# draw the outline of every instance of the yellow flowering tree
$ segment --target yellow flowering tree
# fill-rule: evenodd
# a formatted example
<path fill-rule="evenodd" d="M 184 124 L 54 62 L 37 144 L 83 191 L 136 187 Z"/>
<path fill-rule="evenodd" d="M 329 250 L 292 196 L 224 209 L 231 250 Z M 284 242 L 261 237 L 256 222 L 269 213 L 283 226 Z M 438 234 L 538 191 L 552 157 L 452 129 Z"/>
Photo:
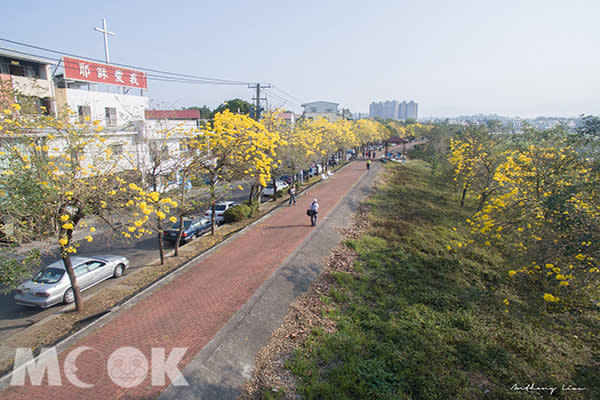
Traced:
<path fill-rule="evenodd" d="M 296 122 L 294 128 L 290 127 L 282 132 L 282 136 L 284 140 L 284 144 L 278 148 L 278 154 L 285 168 L 294 173 L 294 175 L 315 159 L 320 158 L 320 150 L 323 140 L 322 134 L 319 130 L 313 129 L 311 120 L 303 119 Z"/>
<path fill-rule="evenodd" d="M 525 293 L 535 293 L 547 303 L 559 303 L 567 307 L 575 308 L 589 304 L 591 299 L 599 297 L 598 289 L 600 281 L 599 265 L 600 237 L 597 227 L 600 222 L 600 205 L 598 193 L 599 176 L 587 161 L 581 159 L 573 144 L 573 138 L 566 134 L 530 133 L 523 138 L 517 147 L 503 154 L 503 159 L 494 172 L 493 179 L 498 189 L 489 196 L 480 210 L 469 221 L 472 232 L 482 238 L 485 244 L 498 248 L 514 265 L 509 272 L 509 276 L 523 286 Z"/>
<path fill-rule="evenodd" d="M 454 181 L 461 187 L 461 193 L 460 206 L 463 207 L 468 193 L 472 188 L 477 189 L 480 206 L 484 203 L 491 194 L 496 190 L 497 186 L 493 178 L 498 159 L 500 140 L 490 134 L 487 130 L 469 129 L 463 135 L 450 140 L 450 153 L 449 160 L 450 164 L 454 166 Z"/>
<path fill-rule="evenodd" d="M 286 136 L 286 132 L 290 130 L 292 126 L 288 126 L 281 117 L 282 110 L 278 109 L 270 109 L 263 112 L 260 121 L 267 131 L 274 135 L 278 136 L 277 153 L 277 157 L 273 158 L 271 167 L 272 171 L 271 176 L 273 187 L 276 188 L 276 176 L 274 172 L 276 170 L 281 171 L 282 163 L 280 150 L 287 144 L 284 138 Z M 251 203 L 256 200 L 259 200 L 254 196 L 259 196 L 259 191 L 254 189 L 261 189 L 260 183 L 256 179 L 252 186 L 249 201 Z M 274 190 L 273 201 L 277 201 L 277 190 Z"/>
<path fill-rule="evenodd" d="M 353 123 L 353 130 L 357 140 L 360 145 L 365 145 L 379 143 L 388 138 L 389 132 L 380 122 L 370 119 L 359 119 Z"/>
<path fill-rule="evenodd" d="M 329 157 L 337 152 L 341 152 L 345 154 L 346 150 L 362 144 L 355 130 L 355 125 L 350 121 L 346 119 L 339 119 L 334 122 L 335 130 L 331 142 L 324 150 L 325 151 L 324 158 L 324 166 Z"/>
<path fill-rule="evenodd" d="M 179 234 L 175 244 L 174 257 L 178 255 L 184 217 L 206 203 L 201 196 L 189 197 L 190 184 L 201 182 L 201 171 L 199 167 L 203 159 L 195 145 L 200 129 L 182 123 L 172 124 L 166 119 L 162 120 L 158 119 L 152 121 L 144 140 L 143 150 L 130 159 L 130 163 L 138 169 L 143 178 L 141 186 L 133 185 L 132 189 L 136 195 L 136 199 L 148 207 L 136 211 L 136 215 L 145 210 L 151 217 L 146 218 L 146 224 L 142 228 L 139 218 L 134 218 L 135 225 L 141 228 L 134 232 L 136 236 L 148 234 L 156 231 L 160 260 L 163 265 L 165 258 L 165 252 L 163 238 L 163 230 L 165 223 L 173 223 L 179 220 Z M 133 230 L 133 226 L 129 226 L 129 230 Z M 152 197 L 146 198 L 150 193 Z"/>
<path fill-rule="evenodd" d="M 272 167 L 277 161 L 275 149 L 279 146 L 281 139 L 277 132 L 267 130 L 264 125 L 244 115 L 233 114 L 228 109 L 220 113 L 215 114 L 214 121 L 203 128 L 197 136 L 188 142 L 188 146 L 200 156 L 197 167 L 202 174 L 208 177 L 213 208 L 212 219 L 212 231 L 214 235 L 215 221 L 216 184 L 220 180 L 230 183 L 234 178 L 245 177 L 258 181 L 259 186 L 264 187 L 271 176 Z"/>
<path fill-rule="evenodd" d="M 0 118 L 0 144 L 4 161 L 0 173 L 0 201 L 3 206 L 0 210 L 0 229 L 9 241 L 18 244 L 50 236 L 55 236 L 74 294 L 77 310 L 81 311 L 83 306 L 78 283 L 69 257 L 77 251 L 78 243 L 72 236 L 76 229 L 90 230 L 83 240 L 92 241 L 95 227 L 87 225 L 90 215 L 109 223 L 113 220 L 121 219 L 120 214 L 124 210 L 129 194 L 126 182 L 116 171 L 120 158 L 113 155 L 110 147 L 104 145 L 104 138 L 98 134 L 103 130 L 97 121 L 73 122 L 72 113 L 66 112 L 58 116 L 48 116 L 22 113 L 18 104 L 14 104 L 8 109 L 3 109 Z"/>
<path fill-rule="evenodd" d="M 164 264 L 164 250 L 162 225 L 163 221 L 168 219 L 172 222 L 176 221 L 176 217 L 169 217 L 172 208 L 178 207 L 177 202 L 171 199 L 167 194 L 152 190 L 147 191 L 140 187 L 134 183 L 128 183 L 129 192 L 132 196 L 125 205 L 126 206 L 134 209 L 129 215 L 128 224 L 121 233 L 124 237 L 129 238 L 135 237 L 139 238 L 147 234 L 152 234 L 152 228 L 148 229 L 148 224 L 157 230 L 157 234 L 161 264 Z M 150 221 L 153 216 L 155 221 Z"/>

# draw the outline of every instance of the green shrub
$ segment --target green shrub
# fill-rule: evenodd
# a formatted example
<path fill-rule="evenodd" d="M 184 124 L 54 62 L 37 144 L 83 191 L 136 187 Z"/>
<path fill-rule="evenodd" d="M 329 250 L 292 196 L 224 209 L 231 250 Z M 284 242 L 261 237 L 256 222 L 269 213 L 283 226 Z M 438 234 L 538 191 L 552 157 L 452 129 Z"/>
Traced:
<path fill-rule="evenodd" d="M 256 200 L 252 202 L 248 201 L 245 201 L 242 203 L 250 208 L 250 214 L 247 216 L 251 216 L 254 215 L 257 211 L 259 207 L 260 203 Z"/>
<path fill-rule="evenodd" d="M 234 206 L 227 209 L 224 213 L 224 220 L 226 223 L 237 222 L 241 221 L 246 218 L 251 214 L 251 209 L 245 204 L 239 204 L 241 205 Z"/>

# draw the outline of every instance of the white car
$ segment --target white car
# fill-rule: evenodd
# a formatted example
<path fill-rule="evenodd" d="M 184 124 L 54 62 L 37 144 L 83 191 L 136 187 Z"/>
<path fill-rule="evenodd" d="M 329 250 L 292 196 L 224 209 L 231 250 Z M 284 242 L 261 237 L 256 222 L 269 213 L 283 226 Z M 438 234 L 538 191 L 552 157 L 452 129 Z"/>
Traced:
<path fill-rule="evenodd" d="M 55 304 L 63 302 L 68 304 L 74 302 L 74 293 L 64 264 L 61 260 L 47 266 L 32 278 L 18 286 L 14 298 L 17 304 L 46 308 Z M 85 257 L 70 257 L 81 292 L 111 277 L 118 278 L 129 268 L 129 261 L 126 257 L 115 255 L 104 255 L 91 258 Z"/>
<path fill-rule="evenodd" d="M 274 187 L 272 182 L 269 182 L 265 188 L 263 190 L 263 195 L 266 196 L 273 196 L 274 194 Z M 278 180 L 276 182 L 276 190 L 278 191 L 282 189 L 286 189 L 290 185 L 285 182 L 286 181 Z"/>
<path fill-rule="evenodd" d="M 215 205 L 215 210 L 216 212 L 215 219 L 217 223 L 224 223 L 224 213 L 227 209 L 236 205 L 237 205 L 237 203 L 232 201 L 222 201 L 224 202 L 220 202 Z M 212 213 L 212 208 L 207 210 L 206 211 L 204 215 L 204 216 L 210 219 L 211 219 Z"/>

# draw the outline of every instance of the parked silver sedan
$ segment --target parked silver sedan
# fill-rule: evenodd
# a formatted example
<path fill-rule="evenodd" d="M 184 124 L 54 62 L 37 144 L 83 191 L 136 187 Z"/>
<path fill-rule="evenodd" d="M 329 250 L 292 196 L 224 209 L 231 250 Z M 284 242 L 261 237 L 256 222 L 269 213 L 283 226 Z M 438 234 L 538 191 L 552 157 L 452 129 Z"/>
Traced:
<path fill-rule="evenodd" d="M 18 304 L 30 306 L 47 307 L 63 302 L 68 304 L 74 302 L 74 295 L 69 278 L 62 259 L 44 268 L 33 278 L 19 285 L 14 299 Z M 111 255 L 105 255 L 91 258 L 85 257 L 71 257 L 74 270 L 81 292 L 111 277 L 119 278 L 129 266 L 129 261 L 125 256 Z"/>

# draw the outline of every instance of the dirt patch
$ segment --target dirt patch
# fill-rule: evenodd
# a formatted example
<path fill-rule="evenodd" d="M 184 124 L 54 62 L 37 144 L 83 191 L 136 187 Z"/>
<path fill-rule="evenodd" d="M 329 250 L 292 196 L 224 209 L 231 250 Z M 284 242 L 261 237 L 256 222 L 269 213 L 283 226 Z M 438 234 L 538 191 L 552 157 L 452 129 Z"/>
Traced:
<path fill-rule="evenodd" d="M 346 246 L 342 245 L 333 250 L 329 257 L 328 262 L 322 273 L 317 280 L 313 282 L 308 292 L 298 297 L 291 305 L 282 325 L 274 332 L 268 344 L 257 353 L 252 378 L 243 385 L 241 394 L 237 399 L 248 400 L 256 400 L 265 398 L 292 399 L 297 399 L 297 381 L 294 375 L 286 367 L 286 363 L 296 350 L 303 347 L 306 339 L 314 330 L 319 330 L 324 334 L 333 334 L 336 330 L 336 322 L 327 317 L 332 307 L 321 300 L 327 297 L 331 289 L 336 284 L 331 272 L 340 272 L 355 274 L 354 268 L 355 252 Z M 368 225 L 367 211 L 366 207 L 360 207 L 349 227 L 341 230 L 342 235 L 347 239 L 353 239 L 358 238 Z M 268 392 L 272 396 L 266 398 Z"/>

